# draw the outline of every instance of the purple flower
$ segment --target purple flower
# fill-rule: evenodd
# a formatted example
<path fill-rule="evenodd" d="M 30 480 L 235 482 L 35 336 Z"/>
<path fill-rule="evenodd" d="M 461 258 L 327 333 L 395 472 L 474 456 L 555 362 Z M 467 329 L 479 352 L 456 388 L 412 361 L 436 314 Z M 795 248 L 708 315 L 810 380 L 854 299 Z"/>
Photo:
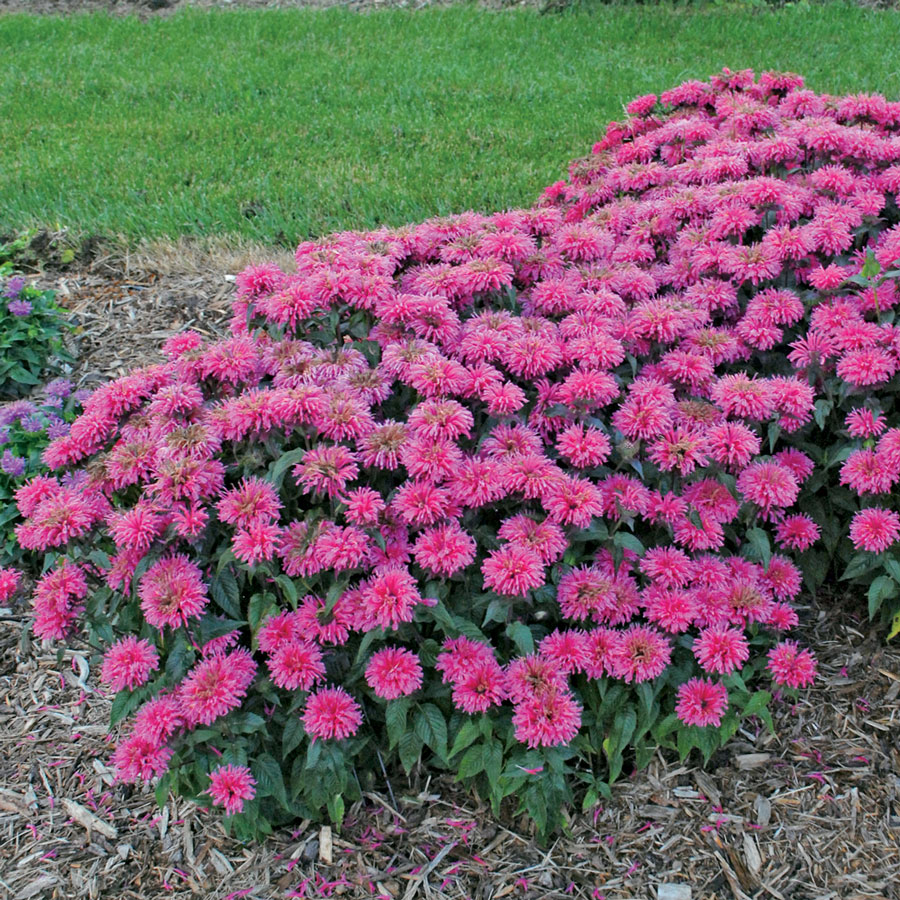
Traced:
<path fill-rule="evenodd" d="M 22 418 L 31 415 L 36 412 L 36 406 L 30 402 L 22 400 L 12 403 L 0 408 L 0 426 L 5 425 L 9 425 Z"/>
<path fill-rule="evenodd" d="M 93 392 L 89 389 L 80 389 L 73 394 L 74 400 L 79 404 L 83 406 L 86 401 L 91 395 Z"/>
<path fill-rule="evenodd" d="M 5 291 L 3 296 L 14 301 L 19 295 L 25 284 L 25 279 L 19 275 L 8 280 Z"/>
<path fill-rule="evenodd" d="M 10 433 L 8 426 L 0 426 L 0 445 L 3 445 L 9 441 Z"/>
<path fill-rule="evenodd" d="M 45 422 L 37 415 L 31 415 L 21 420 L 21 426 L 24 431 L 31 433 L 35 433 L 43 431 L 45 427 Z"/>
<path fill-rule="evenodd" d="M 10 300 L 7 304 L 8 311 L 13 315 L 19 317 L 26 316 L 30 314 L 32 310 L 32 304 L 27 300 Z"/>
<path fill-rule="evenodd" d="M 26 461 L 23 457 L 16 457 L 7 449 L 0 460 L 0 468 L 5 473 L 13 477 L 18 477 L 25 473 Z"/>
<path fill-rule="evenodd" d="M 63 399 L 67 397 L 71 394 L 73 387 L 73 382 L 63 378 L 58 378 L 48 383 L 45 389 L 48 396 L 58 399 Z"/>
<path fill-rule="evenodd" d="M 70 430 L 70 425 L 62 420 L 54 422 L 48 427 L 47 432 L 48 437 L 52 440 L 62 437 L 68 434 Z"/>

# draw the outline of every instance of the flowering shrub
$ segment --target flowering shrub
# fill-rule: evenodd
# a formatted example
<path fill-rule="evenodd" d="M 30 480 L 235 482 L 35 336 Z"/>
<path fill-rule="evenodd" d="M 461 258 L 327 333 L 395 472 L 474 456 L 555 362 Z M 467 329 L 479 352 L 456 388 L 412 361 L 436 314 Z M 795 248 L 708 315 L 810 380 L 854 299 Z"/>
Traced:
<path fill-rule="evenodd" d="M 55 303 L 55 293 L 51 290 L 41 291 L 25 282 L 22 276 L 12 274 L 11 262 L 0 263 L 0 398 L 20 397 L 39 385 L 42 373 L 58 370 L 54 367 L 58 361 L 72 361 L 63 344 L 63 334 L 68 326 L 61 310 Z"/>
<path fill-rule="evenodd" d="M 409 772 L 422 760 L 480 785 L 496 809 L 512 794 L 542 832 L 556 825 L 578 782 L 589 806 L 626 767 L 642 767 L 659 746 L 710 756 L 749 716 L 768 721 L 769 681 L 789 691 L 812 682 L 814 657 L 786 635 L 798 620 L 790 601 L 836 575 L 870 590 L 873 612 L 898 594 L 900 518 L 891 491 L 900 474 L 896 261 L 900 258 L 900 105 L 872 96 L 832 98 L 807 91 L 797 75 L 725 73 L 634 101 L 594 148 L 531 209 L 433 220 L 409 228 L 340 234 L 298 246 L 295 275 L 266 264 L 241 273 L 230 338 L 212 344 L 189 332 L 166 342 L 167 362 L 134 372 L 94 392 L 69 434 L 52 442 L 43 459 L 63 477 L 38 476 L 17 492 L 22 547 L 47 551 L 47 568 L 35 591 L 35 633 L 55 640 L 82 628 L 105 650 L 102 678 L 115 693 L 113 724 L 126 723 L 113 759 L 118 775 L 222 805 L 240 835 L 258 834 L 294 816 L 343 815 L 344 805 L 386 774 L 394 756 Z"/>
<path fill-rule="evenodd" d="M 0 530 L 0 565 L 22 562 L 22 551 L 15 539 L 14 527 L 21 519 L 14 501 L 15 491 L 30 478 L 46 470 L 41 457 L 44 450 L 52 440 L 66 434 L 77 415 L 88 392 L 79 391 L 73 392 L 71 383 L 64 379 L 54 379 L 43 388 L 44 399 L 38 400 L 19 400 L 0 406 Z"/>

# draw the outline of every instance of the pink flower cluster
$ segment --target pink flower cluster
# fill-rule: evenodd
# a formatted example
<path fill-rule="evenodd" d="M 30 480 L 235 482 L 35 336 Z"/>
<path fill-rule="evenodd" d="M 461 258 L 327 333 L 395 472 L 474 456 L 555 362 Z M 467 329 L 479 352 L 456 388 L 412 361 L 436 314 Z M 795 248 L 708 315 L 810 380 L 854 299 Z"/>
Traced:
<path fill-rule="evenodd" d="M 900 262 L 900 226 L 879 226 L 900 193 L 900 105 L 876 96 L 830 97 L 807 90 L 798 76 L 725 72 L 707 82 L 692 81 L 636 105 L 530 209 L 440 218 L 404 228 L 338 234 L 298 246 L 295 273 L 262 264 L 240 274 L 230 338 L 211 344 L 191 332 L 168 340 L 165 363 L 141 369 L 95 391 L 69 433 L 50 444 L 45 462 L 66 475 L 35 479 L 19 491 L 21 543 L 34 548 L 74 547 L 102 529 L 116 547 L 104 581 L 116 591 L 136 589 L 145 620 L 160 629 L 193 629 L 209 611 L 210 558 L 198 558 L 209 535 L 222 535 L 237 569 L 303 584 L 295 609 L 285 597 L 255 636 L 278 689 L 309 692 L 301 721 L 313 739 L 351 736 L 362 722 L 361 707 L 343 687 L 325 687 L 339 647 L 377 629 L 390 641 L 366 662 L 365 681 L 375 696 L 391 701 L 434 679 L 413 650 L 439 620 L 429 583 L 442 584 L 453 614 L 466 616 L 479 600 L 504 604 L 506 621 L 533 625 L 538 649 L 522 656 L 477 616 L 487 640 L 447 637 L 436 664 L 458 710 L 476 714 L 510 702 L 516 734 L 529 747 L 567 743 L 581 727 L 578 678 L 640 683 L 664 673 L 678 644 L 688 639 L 700 674 L 679 690 L 677 712 L 686 724 L 717 724 L 728 704 L 722 679 L 749 659 L 748 627 L 786 632 L 798 621 L 790 603 L 801 591 L 801 572 L 786 554 L 745 558 L 747 528 L 762 528 L 787 554 L 815 547 L 823 524 L 797 506 L 818 462 L 797 447 L 835 385 L 855 401 L 845 427 L 854 447 L 839 477 L 862 501 L 848 536 L 861 550 L 883 552 L 900 539 L 894 488 L 900 478 L 900 431 L 872 397 L 900 371 L 900 327 L 881 318 L 900 301 L 894 278 L 875 287 L 856 278 L 873 257 L 885 271 Z M 116 752 L 121 771 L 137 775 L 164 767 L 165 743 L 178 729 L 209 722 L 239 705 L 257 668 L 248 649 L 220 650 L 203 658 L 174 691 L 143 708 L 163 742 L 134 737 Z M 35 600 L 42 635 L 61 636 L 76 622 L 86 590 L 79 568 L 68 562 L 44 577 Z M 813 657 L 782 642 L 769 659 L 775 680 L 794 687 L 810 682 Z M 119 650 L 109 665 L 110 684 L 134 684 L 150 663 Z M 283 485 L 268 473 L 269 453 L 293 452 Z M 601 524 L 612 539 L 583 537 Z"/>

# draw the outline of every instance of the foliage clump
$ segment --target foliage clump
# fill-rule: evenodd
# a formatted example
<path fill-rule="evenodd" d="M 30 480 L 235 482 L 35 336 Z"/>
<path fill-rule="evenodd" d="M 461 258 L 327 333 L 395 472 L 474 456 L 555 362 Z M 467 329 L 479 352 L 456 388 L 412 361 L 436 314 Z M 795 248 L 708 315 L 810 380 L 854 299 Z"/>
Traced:
<path fill-rule="evenodd" d="M 580 780 L 589 805 L 626 766 L 644 766 L 658 746 L 709 755 L 750 716 L 768 720 L 769 677 L 779 690 L 805 686 L 815 675 L 813 656 L 786 636 L 798 621 L 790 601 L 835 574 L 869 589 L 873 614 L 898 595 L 900 518 L 891 491 L 900 476 L 896 263 L 900 257 L 900 105 L 876 96 L 829 97 L 807 90 L 797 75 L 727 72 L 639 99 L 532 209 L 437 219 L 406 228 L 339 234 L 298 246 L 296 274 L 263 264 L 241 273 L 230 338 L 212 344 L 189 332 L 166 342 L 167 362 L 134 372 L 94 392 L 68 434 L 52 442 L 43 458 L 60 476 L 39 476 L 18 491 L 21 545 L 46 552 L 46 569 L 34 596 L 37 636 L 61 641 L 78 629 L 104 650 L 103 678 L 116 692 L 112 723 L 126 722 L 113 762 L 124 780 L 160 778 L 157 790 L 212 797 L 243 836 L 296 816 L 341 815 L 397 759 L 409 771 L 422 761 L 479 783 L 497 810 L 511 794 L 542 831 L 554 826 Z"/>

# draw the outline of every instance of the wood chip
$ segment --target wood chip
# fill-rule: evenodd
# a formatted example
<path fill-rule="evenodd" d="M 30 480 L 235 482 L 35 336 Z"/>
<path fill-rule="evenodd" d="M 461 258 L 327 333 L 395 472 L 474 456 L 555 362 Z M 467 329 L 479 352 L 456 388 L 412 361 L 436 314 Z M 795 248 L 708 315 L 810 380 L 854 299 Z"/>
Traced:
<path fill-rule="evenodd" d="M 690 886 L 682 884 L 674 884 L 669 883 L 659 885 L 657 889 L 657 900 L 692 900 L 692 891 Z"/>
<path fill-rule="evenodd" d="M 762 867 L 762 859 L 756 841 L 753 836 L 746 832 L 743 834 L 743 847 L 746 864 L 748 869 L 753 876 L 758 876 Z"/>
<path fill-rule="evenodd" d="M 320 830 L 319 835 L 319 846 L 318 857 L 321 862 L 327 865 L 333 865 L 333 840 L 332 829 L 327 825 L 323 825 Z"/>
<path fill-rule="evenodd" d="M 68 798 L 63 798 L 62 803 L 69 816 L 85 828 L 89 833 L 94 832 L 98 833 L 109 839 L 115 839 L 118 835 L 118 831 L 115 826 L 101 819 L 89 810 Z"/>
<path fill-rule="evenodd" d="M 749 770 L 766 764 L 772 759 L 772 754 L 768 753 L 749 753 L 745 754 L 739 754 L 734 757 L 740 770 Z"/>
<path fill-rule="evenodd" d="M 772 805 L 768 798 L 758 794 L 754 802 L 754 810 L 756 818 L 756 823 L 762 827 L 767 826 L 771 819 L 771 813 Z"/>
<path fill-rule="evenodd" d="M 37 878 L 18 891 L 14 896 L 15 900 L 27 900 L 40 894 L 57 884 L 60 880 L 56 875 L 46 874 Z"/>

